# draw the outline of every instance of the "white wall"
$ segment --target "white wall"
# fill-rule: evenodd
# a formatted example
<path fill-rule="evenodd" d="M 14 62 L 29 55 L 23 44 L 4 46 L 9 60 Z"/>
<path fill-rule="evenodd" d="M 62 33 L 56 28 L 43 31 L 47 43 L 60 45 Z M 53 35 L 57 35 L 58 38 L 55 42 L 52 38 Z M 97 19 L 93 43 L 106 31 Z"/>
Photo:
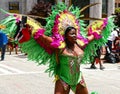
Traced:
<path fill-rule="evenodd" d="M 108 14 L 107 15 L 109 16 L 114 13 L 115 9 L 115 0 L 108 0 Z"/>
<path fill-rule="evenodd" d="M 97 3 L 101 3 L 94 6 L 90 7 L 90 17 L 99 18 L 103 17 L 102 16 L 102 0 L 90 0 L 90 4 Z"/>

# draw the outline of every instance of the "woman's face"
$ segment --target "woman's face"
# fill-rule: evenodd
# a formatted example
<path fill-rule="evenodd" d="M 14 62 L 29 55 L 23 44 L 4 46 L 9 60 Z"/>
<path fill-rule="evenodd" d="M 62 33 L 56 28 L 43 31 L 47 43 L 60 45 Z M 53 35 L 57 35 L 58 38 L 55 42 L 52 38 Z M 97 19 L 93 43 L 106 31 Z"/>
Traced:
<path fill-rule="evenodd" d="M 76 38 L 77 40 L 76 34 L 77 36 L 76 31 L 75 29 L 71 29 L 67 34 L 66 38 L 67 38 L 68 41 L 72 43 L 76 43 Z"/>

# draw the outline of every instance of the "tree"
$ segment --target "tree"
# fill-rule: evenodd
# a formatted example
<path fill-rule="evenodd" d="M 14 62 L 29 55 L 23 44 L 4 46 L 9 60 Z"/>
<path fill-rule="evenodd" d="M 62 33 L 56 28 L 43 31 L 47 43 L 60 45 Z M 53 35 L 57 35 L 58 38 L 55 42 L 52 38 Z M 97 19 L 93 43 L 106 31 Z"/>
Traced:
<path fill-rule="evenodd" d="M 52 4 L 50 2 L 40 1 L 40 2 L 34 5 L 32 9 L 28 14 L 31 15 L 40 16 L 38 18 L 34 18 L 38 21 L 44 26 L 46 23 L 45 19 L 42 19 L 48 17 L 51 12 L 51 10 Z"/>
<path fill-rule="evenodd" d="M 120 13 L 120 6 L 119 8 L 115 8 L 115 13 Z"/>
<path fill-rule="evenodd" d="M 115 19 L 114 23 L 115 21 L 115 26 L 116 24 L 119 28 L 120 26 L 120 8 L 116 8 L 115 11 L 115 15 L 116 15 Z"/>

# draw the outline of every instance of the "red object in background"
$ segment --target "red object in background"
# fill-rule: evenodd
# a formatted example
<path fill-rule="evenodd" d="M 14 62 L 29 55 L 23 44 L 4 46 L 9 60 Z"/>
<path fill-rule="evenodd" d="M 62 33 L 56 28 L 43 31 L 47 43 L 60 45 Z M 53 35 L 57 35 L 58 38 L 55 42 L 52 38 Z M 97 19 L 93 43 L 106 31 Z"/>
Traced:
<path fill-rule="evenodd" d="M 100 63 L 100 59 L 98 58 L 95 59 L 96 64 Z"/>
<path fill-rule="evenodd" d="M 25 27 L 27 28 L 23 28 L 21 32 L 22 34 L 22 36 L 18 39 L 19 41 L 19 43 L 21 43 L 29 41 L 31 37 L 31 35 L 29 31 L 29 27 Z"/>

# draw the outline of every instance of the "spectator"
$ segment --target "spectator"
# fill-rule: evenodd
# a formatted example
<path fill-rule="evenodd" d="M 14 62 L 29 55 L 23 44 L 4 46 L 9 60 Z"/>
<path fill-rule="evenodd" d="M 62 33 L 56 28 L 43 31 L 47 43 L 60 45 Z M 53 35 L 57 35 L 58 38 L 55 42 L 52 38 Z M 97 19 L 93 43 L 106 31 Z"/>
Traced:
<path fill-rule="evenodd" d="M 100 52 L 101 49 L 100 48 L 96 50 L 97 56 L 95 56 L 92 63 L 90 67 L 92 69 L 97 69 L 97 66 L 96 68 L 95 63 L 98 64 L 98 62 L 101 70 L 105 69 L 105 67 L 104 67 L 102 62 L 100 58 L 101 56 L 101 50 Z"/>
<path fill-rule="evenodd" d="M 114 30 L 110 33 L 112 34 L 108 37 L 108 41 L 106 45 L 106 53 L 104 59 L 108 62 L 112 63 L 116 63 L 117 62 L 116 59 L 117 54 L 116 54 L 112 52 L 117 52 L 113 50 L 116 50 L 116 46 L 117 48 L 116 44 L 118 44 L 116 40 L 118 40 L 119 36 L 118 38 L 119 33 L 117 29 L 118 28 L 114 28 Z"/>
<path fill-rule="evenodd" d="M 9 37 L 8 38 L 8 45 L 7 43 L 10 53 L 11 56 L 11 52 L 15 49 L 15 53 L 18 54 L 18 45 L 17 40 L 16 42 L 13 38 Z"/>
<path fill-rule="evenodd" d="M 116 62 L 119 62 L 120 60 L 120 28 L 116 28 L 116 30 L 118 33 L 118 37 L 114 40 L 113 44 L 114 46 L 113 50 L 115 54 L 116 60 Z"/>
<path fill-rule="evenodd" d="M 4 60 L 5 56 L 6 46 L 8 42 L 8 39 L 6 34 L 4 34 L 1 30 L 0 32 L 0 42 L 1 54 L 1 61 Z"/>
<path fill-rule="evenodd" d="M 113 46 L 114 41 L 118 36 L 118 31 L 117 33 L 116 28 L 114 28 L 114 29 L 111 33 L 111 34 L 108 38 L 107 46 L 109 49 L 111 53 L 112 51 L 112 49 L 114 45 Z"/>

